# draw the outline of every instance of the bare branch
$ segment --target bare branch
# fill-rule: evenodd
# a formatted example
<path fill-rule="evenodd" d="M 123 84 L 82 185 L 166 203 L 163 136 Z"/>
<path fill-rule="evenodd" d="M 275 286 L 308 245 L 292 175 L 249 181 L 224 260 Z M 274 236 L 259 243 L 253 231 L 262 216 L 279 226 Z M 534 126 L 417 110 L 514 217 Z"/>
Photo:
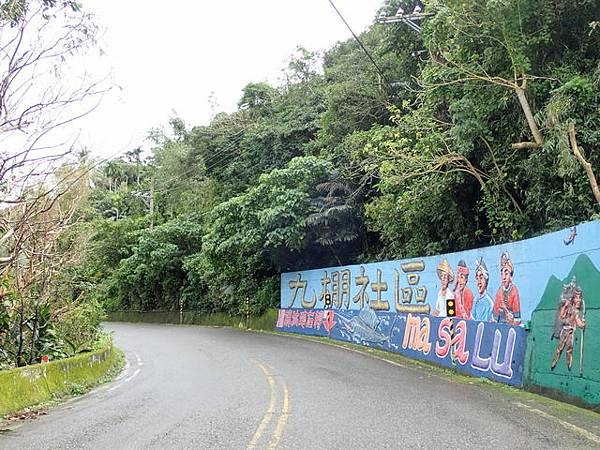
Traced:
<path fill-rule="evenodd" d="M 541 147 L 543 145 L 535 142 L 520 142 L 518 143 L 512 143 L 511 148 L 519 150 L 528 149 L 536 149 Z"/>
<path fill-rule="evenodd" d="M 600 189 L 595 175 L 592 166 L 585 158 L 581 152 L 579 148 L 577 143 L 575 125 L 571 122 L 568 129 L 570 143 L 573 152 L 578 161 L 585 171 L 587 176 L 594 196 L 597 203 L 600 204 Z"/>

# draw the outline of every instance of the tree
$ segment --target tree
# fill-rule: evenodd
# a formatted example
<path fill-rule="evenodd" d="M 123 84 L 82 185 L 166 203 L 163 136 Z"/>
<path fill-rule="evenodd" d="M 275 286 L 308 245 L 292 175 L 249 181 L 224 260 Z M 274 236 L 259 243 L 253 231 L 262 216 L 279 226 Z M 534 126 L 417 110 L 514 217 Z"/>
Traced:
<path fill-rule="evenodd" d="M 196 253 L 200 250 L 202 233 L 202 225 L 197 217 L 181 215 L 175 219 L 151 229 L 140 232 L 132 255 L 120 261 L 112 281 L 115 285 L 115 293 L 120 306 L 144 310 L 159 309 L 174 310 L 179 308 L 179 302 L 187 283 L 183 263 L 185 258 Z"/>
<path fill-rule="evenodd" d="M 485 90 L 485 84 L 499 87 L 513 92 L 520 106 L 532 139 L 524 142 L 512 142 L 512 148 L 517 150 L 540 149 L 546 142 L 545 133 L 563 133 L 560 145 L 568 147 L 572 156 L 585 171 L 596 202 L 600 205 L 600 191 L 592 165 L 581 151 L 577 136 L 577 129 L 585 136 L 586 120 L 576 120 L 575 115 L 556 114 L 558 105 L 565 104 L 565 92 L 579 80 L 595 73 L 600 55 L 600 35 L 592 26 L 600 11 L 600 4 L 588 0 L 579 2 L 538 0 L 514 1 L 473 1 L 454 2 L 443 0 L 431 0 L 427 9 L 435 15 L 425 26 L 426 41 L 434 63 L 424 73 L 423 81 L 427 88 L 440 88 L 453 84 L 469 86 L 479 83 Z M 555 114 L 547 124 L 546 130 L 542 129 L 536 116 L 536 105 L 539 115 Z M 567 103 L 572 107 L 585 109 L 585 99 L 571 97 Z"/>
<path fill-rule="evenodd" d="M 1 296 L 7 307 L 8 320 L 0 334 L 7 335 L 7 341 L 4 346 L 5 356 L 11 358 L 16 366 L 20 366 L 38 361 L 42 351 L 51 352 L 48 346 L 53 342 L 50 335 L 57 310 L 55 294 L 60 271 L 76 257 L 71 244 L 64 240 L 65 235 L 75 222 L 74 217 L 77 210 L 87 195 L 88 189 L 85 167 L 74 170 L 66 168 L 57 171 L 56 176 L 71 180 L 68 188 L 47 192 L 47 186 L 43 184 L 29 186 L 21 203 L 1 210 L 0 224 L 13 232 L 5 235 L 4 245 L 7 256 L 3 258 L 2 276 L 4 288 Z"/>
<path fill-rule="evenodd" d="M 450 2 L 441 0 L 426 2 L 426 11 L 435 14 L 423 24 L 424 44 L 429 50 L 430 60 L 423 64 L 417 79 L 422 88 L 413 101 L 406 101 L 391 110 L 392 126 L 374 127 L 368 132 L 370 142 L 363 150 L 355 152 L 355 161 L 362 161 L 370 179 L 376 180 L 378 193 L 366 206 L 370 226 L 381 233 L 385 246 L 394 256 L 437 253 L 510 240 L 588 220 L 597 209 L 592 168 L 600 162 L 594 149 L 597 145 L 597 84 L 598 38 L 588 24 L 598 12 L 596 2 L 570 8 L 571 2 L 525 1 Z M 575 156 L 578 147 L 586 148 L 585 161 L 579 160 L 588 173 L 585 178 Z M 572 139 L 574 126 L 577 130 L 577 140 Z M 389 220 L 390 211 L 396 219 Z"/>
<path fill-rule="evenodd" d="M 391 15 L 400 7 L 410 12 L 417 4 L 433 15 L 422 20 L 423 35 L 403 25 L 374 25 L 359 36 L 378 66 L 380 72 L 353 39 L 337 44 L 320 55 L 300 48 L 292 57 L 279 86 L 253 82 L 245 86 L 236 112 L 216 114 L 210 124 L 188 129 L 182 121 L 171 121 L 172 132 L 156 132 L 152 158 L 138 172 L 130 172 L 136 158 L 116 164 L 113 182 L 101 185 L 93 198 L 119 208 L 119 220 L 97 220 L 93 253 L 103 256 L 83 270 L 98 296 L 109 306 L 153 308 L 175 308 L 178 300 L 196 311 L 242 313 L 246 296 L 252 297 L 257 311 L 276 304 L 279 272 L 373 260 L 429 255 L 515 240 L 589 220 L 598 213 L 594 183 L 600 159 L 600 96 L 598 72 L 598 2 L 586 0 L 575 5 L 565 0 L 468 0 L 457 2 L 446 0 L 385 0 L 381 11 Z M 147 196 L 153 178 L 157 228 L 148 232 L 147 211 L 132 201 L 131 187 Z M 187 239 L 197 246 L 190 249 L 181 244 Z"/>
<path fill-rule="evenodd" d="M 50 185 L 54 182 L 57 190 L 61 180 L 51 180 L 57 165 L 61 164 L 64 157 L 72 151 L 72 146 L 52 142 L 52 134 L 93 109 L 107 88 L 102 81 L 92 81 L 88 74 L 76 74 L 69 65 L 69 61 L 92 47 L 95 43 L 96 28 L 89 14 L 82 12 L 74 1 L 59 2 L 47 0 L 10 0 L 1 4 L 0 11 L 0 137 L 4 149 L 0 152 L 0 204 L 30 203 L 36 199 L 24 194 L 31 186 Z M 0 236 L 4 239 L 15 229 L 3 229 Z M 44 191 L 38 194 L 44 196 L 50 194 Z"/>
<path fill-rule="evenodd" d="M 260 110 L 271 105 L 272 101 L 276 98 L 278 94 L 277 90 L 268 84 L 263 82 L 259 83 L 248 83 L 243 89 L 243 94 L 238 103 L 238 107 L 241 109 Z"/>
<path fill-rule="evenodd" d="M 91 80 L 88 73 L 77 74 L 68 63 L 95 44 L 96 29 L 89 14 L 84 13 L 74 1 L 36 0 L 8 0 L 0 4 L 0 139 L 2 146 L 0 153 L 0 244 L 3 254 L 0 258 L 0 269 L 3 287 L 0 296 L 9 306 L 0 315 L 9 318 L 9 328 L 2 330 L 8 341 L 5 348 L 16 365 L 30 364 L 38 359 L 55 319 L 52 294 L 60 270 L 73 254 L 62 246 L 61 240 L 75 220 L 75 213 L 83 198 L 87 196 L 90 168 L 65 160 L 73 148 L 70 142 L 58 142 L 55 133 L 94 108 L 107 88 L 102 81 Z"/>

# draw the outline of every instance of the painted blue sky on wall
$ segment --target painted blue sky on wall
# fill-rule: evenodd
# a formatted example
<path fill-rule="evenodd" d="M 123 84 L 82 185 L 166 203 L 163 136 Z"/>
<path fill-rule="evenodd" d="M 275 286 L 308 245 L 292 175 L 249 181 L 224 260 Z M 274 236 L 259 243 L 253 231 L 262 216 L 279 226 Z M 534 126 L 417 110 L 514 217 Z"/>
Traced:
<path fill-rule="evenodd" d="M 530 319 L 543 294 L 549 279 L 553 275 L 562 280 L 570 273 L 580 255 L 587 255 L 596 268 L 600 268 L 600 221 L 593 221 L 560 231 L 513 243 L 429 257 L 334 267 L 281 274 L 281 308 L 326 308 L 326 299 L 331 299 L 333 309 L 360 309 L 368 306 L 379 311 L 428 314 L 444 316 L 446 311 L 445 299 L 453 297 L 464 306 L 463 319 L 509 322 L 518 325 Z M 466 289 L 460 286 L 459 279 L 466 279 Z M 448 279 L 448 287 L 444 289 L 443 278 Z"/>

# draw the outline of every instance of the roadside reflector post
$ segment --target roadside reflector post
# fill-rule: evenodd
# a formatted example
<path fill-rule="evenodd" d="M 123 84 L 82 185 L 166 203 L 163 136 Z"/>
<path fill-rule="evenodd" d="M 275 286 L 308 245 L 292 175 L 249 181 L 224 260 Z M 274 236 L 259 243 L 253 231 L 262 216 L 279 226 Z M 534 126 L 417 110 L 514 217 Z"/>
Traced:
<path fill-rule="evenodd" d="M 248 330 L 249 326 L 250 306 L 250 298 L 248 297 L 247 296 L 245 301 L 246 319 L 246 327 Z"/>
<path fill-rule="evenodd" d="M 331 299 L 331 295 L 330 293 L 326 293 L 324 296 L 324 299 L 325 309 L 331 309 L 332 303 Z"/>
<path fill-rule="evenodd" d="M 451 298 L 452 299 L 446 299 L 446 314 L 450 319 L 450 325 L 451 347 L 451 356 L 452 364 L 455 365 L 455 361 L 454 340 L 454 330 L 453 321 L 456 314 L 456 308 L 455 299 Z"/>

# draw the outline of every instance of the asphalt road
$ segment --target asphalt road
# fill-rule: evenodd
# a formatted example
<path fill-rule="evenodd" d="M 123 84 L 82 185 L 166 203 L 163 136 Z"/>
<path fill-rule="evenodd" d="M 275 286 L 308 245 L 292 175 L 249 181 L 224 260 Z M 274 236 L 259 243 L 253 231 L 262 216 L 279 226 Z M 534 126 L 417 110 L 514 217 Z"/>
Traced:
<path fill-rule="evenodd" d="M 471 384 L 409 363 L 398 365 L 345 349 L 290 337 L 220 328 L 139 324 L 108 324 L 107 328 L 114 330 L 117 345 L 126 352 L 128 366 L 117 380 L 94 390 L 90 394 L 51 410 L 49 414 L 0 433 L 0 449 L 261 449 L 270 448 L 295 449 L 500 448 L 600 448 L 600 415 L 489 385 Z"/>

